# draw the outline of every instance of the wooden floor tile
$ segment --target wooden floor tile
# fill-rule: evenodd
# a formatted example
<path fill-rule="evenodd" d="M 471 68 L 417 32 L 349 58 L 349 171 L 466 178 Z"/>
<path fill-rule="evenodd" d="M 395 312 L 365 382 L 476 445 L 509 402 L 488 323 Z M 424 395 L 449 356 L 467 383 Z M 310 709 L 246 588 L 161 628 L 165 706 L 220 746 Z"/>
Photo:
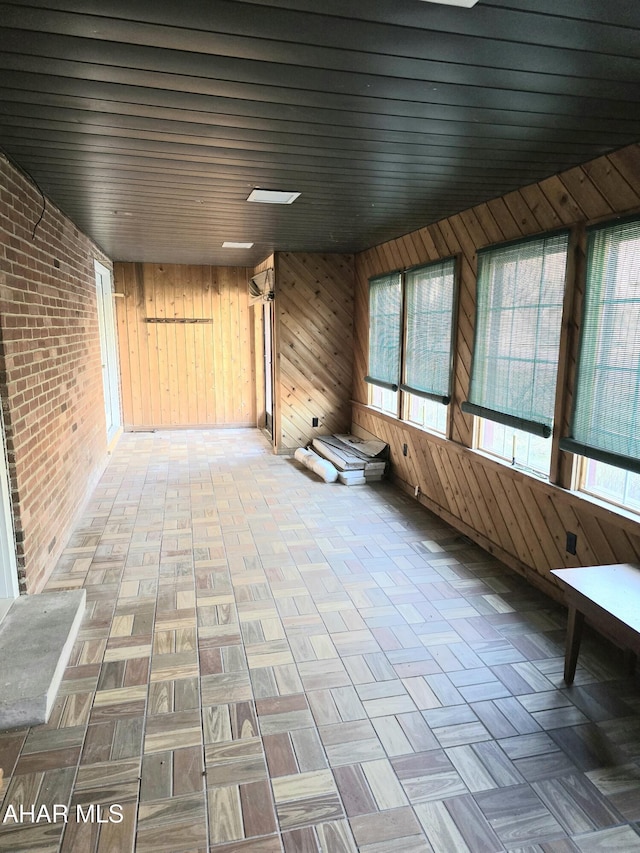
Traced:
<path fill-rule="evenodd" d="M 360 853 L 396 853 L 396 851 L 401 850 L 405 853 L 436 853 L 422 833 L 421 835 L 408 836 L 400 839 L 391 839 L 387 841 L 381 841 L 370 844 L 363 845 L 359 847 Z"/>
<path fill-rule="evenodd" d="M 178 853 L 206 845 L 206 828 L 207 824 L 205 804 L 203 794 L 157 801 L 149 804 L 141 804 L 139 811 L 136 844 L 136 853 L 171 853 Z"/>
<path fill-rule="evenodd" d="M 468 789 L 462 778 L 444 751 L 440 750 L 434 750 L 429 752 L 391 759 L 391 763 L 410 803 L 415 803 L 439 800 L 468 793 Z"/>
<path fill-rule="evenodd" d="M 372 718 L 372 723 L 379 739 L 387 755 L 392 756 L 407 754 L 415 751 L 404 730 L 396 716 L 382 717 Z"/>
<path fill-rule="evenodd" d="M 290 732 L 290 736 L 299 770 L 304 773 L 320 770 L 327 767 L 327 758 L 317 730 L 314 728 L 302 728 Z"/>
<path fill-rule="evenodd" d="M 513 846 L 517 843 L 523 846 L 532 843 L 539 843 L 565 836 L 563 828 L 535 792 L 527 785 L 520 785 L 509 788 L 505 788 L 475 794 L 474 798 L 484 816 L 495 833 L 505 845 Z"/>
<path fill-rule="evenodd" d="M 315 827 L 320 846 L 320 850 L 325 851 L 332 851 L 332 853 L 357 853 L 357 849 L 348 822 L 344 820 L 319 823 Z"/>
<path fill-rule="evenodd" d="M 205 745 L 205 759 L 207 787 L 228 785 L 232 782 L 245 783 L 267 779 L 267 769 L 264 756 L 262 743 L 260 738 L 252 738 Z"/>
<path fill-rule="evenodd" d="M 92 802 L 101 803 L 124 802 L 137 797 L 139 785 L 141 763 L 140 759 L 126 759 L 128 760 L 112 761 L 81 766 L 78 771 L 75 783 L 73 796 L 81 803 Z"/>
<path fill-rule="evenodd" d="M 360 764 L 342 766 L 334 768 L 333 772 L 347 815 L 352 818 L 361 815 L 373 814 L 379 809 Z"/>
<path fill-rule="evenodd" d="M 620 823 L 620 805 L 624 803 L 616 798 L 606 799 L 590 780 L 581 774 L 576 774 L 537 782 L 532 787 L 563 825 L 565 825 L 569 834 L 608 827 Z M 570 824 L 581 823 L 584 815 L 588 824 L 585 829 L 575 830 Z M 640 811 L 636 803 L 635 813 Z"/>
<path fill-rule="evenodd" d="M 339 796 L 337 792 L 320 794 L 302 799 L 284 801 L 276 804 L 276 813 L 281 830 L 293 829 L 320 824 L 329 821 L 338 821 L 344 819 L 344 811 Z"/>
<path fill-rule="evenodd" d="M 284 801 L 307 798 L 322 794 L 335 792 L 335 784 L 332 773 L 328 770 L 319 771 L 282 777 L 273 780 L 272 785 L 276 804 Z"/>
<path fill-rule="evenodd" d="M 201 680 L 202 698 L 203 704 L 210 705 L 222 702 L 236 702 L 250 700 L 252 696 L 248 673 L 244 672 L 226 673 L 203 676 Z"/>
<path fill-rule="evenodd" d="M 608 851 L 618 851 L 622 853 L 640 848 L 640 833 L 629 826 L 620 826 L 585 835 L 573 837 L 573 841 L 580 853 L 608 853 Z"/>
<path fill-rule="evenodd" d="M 472 853 L 491 853 L 500 849 L 500 842 L 490 824 L 481 811 L 472 796 L 467 795 L 448 799 L 444 802 L 445 808 Z"/>
<path fill-rule="evenodd" d="M 5 853 L 32 853 L 36 851 L 40 853 L 58 853 L 64 825 L 43 823 L 34 825 L 28 824 L 6 830 L 4 826 L 0 834 L 0 852 Z"/>
<path fill-rule="evenodd" d="M 60 797 L 74 805 L 123 803 L 122 824 L 0 827 L 0 851 L 211 853 L 459 853 L 573 853 L 640 849 L 640 737 L 638 680 L 626 678 L 600 637 L 588 631 L 573 688 L 565 688 L 563 678 L 564 610 L 387 483 L 357 490 L 315 482 L 272 451 L 258 430 L 190 430 L 123 435 L 50 581 L 50 589 L 86 587 L 86 613 L 47 726 L 0 735 L 0 764 L 5 771 L 3 807 Z"/>
<path fill-rule="evenodd" d="M 386 758 L 363 763 L 361 767 L 377 805 L 380 811 L 401 807 L 407 804 L 407 798 L 392 766 Z"/>
<path fill-rule="evenodd" d="M 425 802 L 415 806 L 415 810 L 427 838 L 434 850 L 454 850 L 458 853 L 475 853 L 466 842 L 458 827 L 443 802 Z"/>
<path fill-rule="evenodd" d="M 252 838 L 239 841 L 212 845 L 209 849 L 210 853 L 283 853 L 282 843 L 279 834 L 260 838 Z"/>

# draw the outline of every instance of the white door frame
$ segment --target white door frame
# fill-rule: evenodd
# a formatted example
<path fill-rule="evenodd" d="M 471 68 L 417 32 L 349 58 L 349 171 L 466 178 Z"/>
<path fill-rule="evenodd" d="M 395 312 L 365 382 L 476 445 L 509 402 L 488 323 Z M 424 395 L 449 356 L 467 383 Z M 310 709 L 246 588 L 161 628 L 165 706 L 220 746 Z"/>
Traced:
<path fill-rule="evenodd" d="M 263 307 L 263 342 L 264 388 L 265 426 L 272 439 L 274 433 L 273 414 L 273 323 L 273 304 L 270 300 L 262 303 Z"/>
<path fill-rule="evenodd" d="M 98 320 L 100 339 L 100 344 L 107 439 L 108 445 L 112 441 L 122 426 L 122 420 L 120 400 L 120 388 L 118 358 L 117 333 L 114 308 L 111 271 L 99 262 L 94 260 L 97 295 Z"/>
<path fill-rule="evenodd" d="M 0 412 L 0 599 L 16 599 L 19 594 L 18 576 L 10 483 L 6 451 L 4 420 Z"/>

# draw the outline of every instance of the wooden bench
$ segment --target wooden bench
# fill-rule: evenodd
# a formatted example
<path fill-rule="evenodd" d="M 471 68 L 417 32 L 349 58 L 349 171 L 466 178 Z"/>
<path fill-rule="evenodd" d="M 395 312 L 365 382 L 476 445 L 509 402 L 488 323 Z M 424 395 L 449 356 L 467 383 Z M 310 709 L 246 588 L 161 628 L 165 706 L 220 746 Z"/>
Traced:
<path fill-rule="evenodd" d="M 573 682 L 579 651 L 583 625 L 586 616 L 595 628 L 601 631 L 632 655 L 631 662 L 635 665 L 635 655 L 640 653 L 640 564 L 616 564 L 555 570 L 550 573 L 557 578 L 565 594 L 569 610 L 565 657 L 564 680 L 569 685 Z"/>

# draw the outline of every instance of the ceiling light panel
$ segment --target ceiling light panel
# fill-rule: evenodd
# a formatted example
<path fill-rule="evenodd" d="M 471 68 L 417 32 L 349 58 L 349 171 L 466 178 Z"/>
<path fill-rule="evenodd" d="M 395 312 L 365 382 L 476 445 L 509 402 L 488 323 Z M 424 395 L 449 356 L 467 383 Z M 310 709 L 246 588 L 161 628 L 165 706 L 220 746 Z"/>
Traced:
<path fill-rule="evenodd" d="M 479 0 L 423 0 L 423 2 L 428 2 L 465 8 L 470 8 L 474 6 Z"/>
<path fill-rule="evenodd" d="M 259 189 L 255 188 L 250 194 L 246 200 L 250 202 L 277 204 L 290 204 L 300 196 L 299 192 Z"/>
<path fill-rule="evenodd" d="M 254 243 L 250 242 L 226 241 L 222 242 L 222 248 L 243 249 L 249 249 L 253 247 Z"/>

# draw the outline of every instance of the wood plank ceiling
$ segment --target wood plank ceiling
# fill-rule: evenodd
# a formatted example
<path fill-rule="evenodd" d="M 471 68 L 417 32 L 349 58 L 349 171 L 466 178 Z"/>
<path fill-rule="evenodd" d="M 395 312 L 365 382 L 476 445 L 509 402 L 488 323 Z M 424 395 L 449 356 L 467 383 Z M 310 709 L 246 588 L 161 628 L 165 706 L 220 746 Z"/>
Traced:
<path fill-rule="evenodd" d="M 113 259 L 181 263 L 253 265 L 272 251 L 354 252 L 395 237 L 640 138 L 640 3 L 636 0 L 482 0 L 470 11 L 416 0 L 53 0 L 0 3 L 0 146 Z M 246 203 L 253 186 L 300 191 L 303 195 L 289 207 Z M 243 251 L 221 249 L 222 240 L 252 241 L 254 249 Z"/>

